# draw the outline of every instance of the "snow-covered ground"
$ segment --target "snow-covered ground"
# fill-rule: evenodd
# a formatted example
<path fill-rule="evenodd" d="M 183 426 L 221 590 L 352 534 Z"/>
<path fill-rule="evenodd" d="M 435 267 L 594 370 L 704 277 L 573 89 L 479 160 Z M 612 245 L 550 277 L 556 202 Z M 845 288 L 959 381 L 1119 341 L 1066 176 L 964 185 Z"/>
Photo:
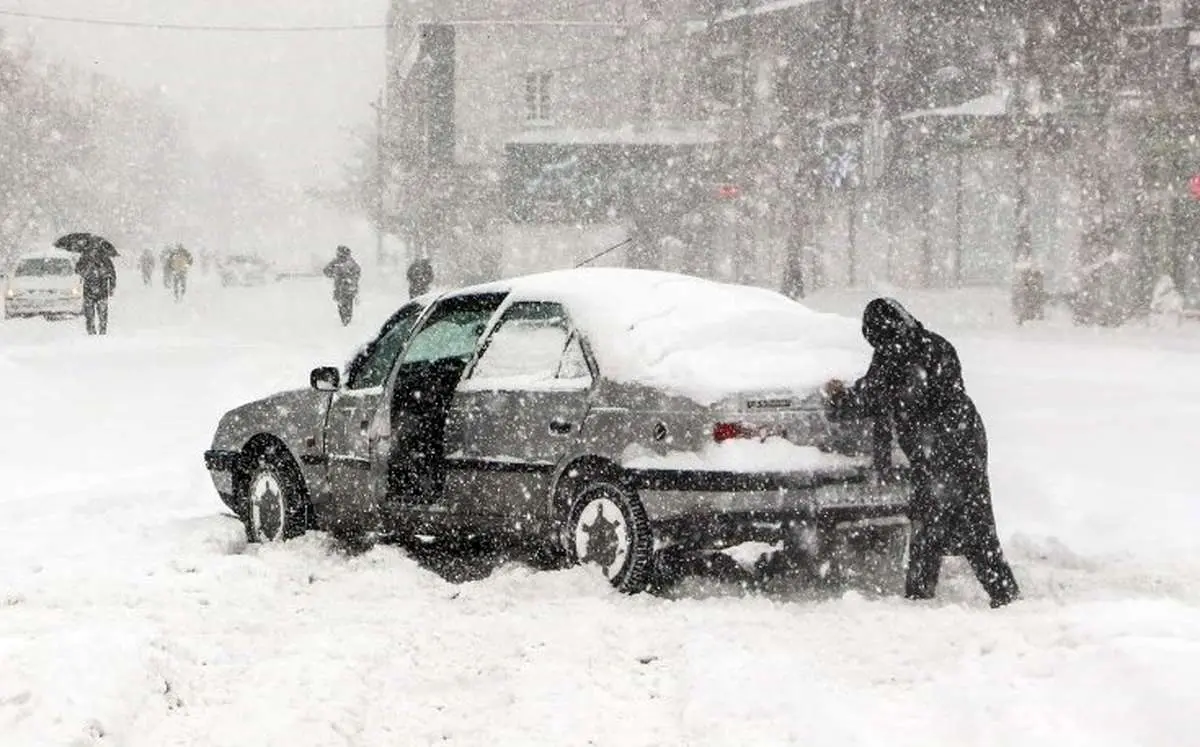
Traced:
<path fill-rule="evenodd" d="M 951 559 L 937 602 L 917 604 L 855 593 L 831 600 L 776 591 L 745 592 L 733 584 L 686 584 L 672 598 L 620 596 L 587 570 L 541 573 L 510 563 L 481 580 L 453 585 L 391 546 L 348 558 L 317 535 L 280 547 L 247 547 L 239 523 L 224 515 L 200 460 L 222 411 L 279 388 L 303 386 L 313 365 L 341 362 L 398 301 L 376 292 L 348 330 L 340 327 L 325 283 L 300 279 L 261 289 L 226 290 L 202 284 L 180 305 L 125 278 L 108 338 L 86 338 L 79 322 L 0 321 L 0 731 L 2 747 L 221 745 L 827 745 L 1171 745 L 1195 744 L 1200 662 L 1200 572 L 1195 423 L 1200 419 L 1200 327 L 1099 333 L 1055 324 L 1023 330 L 969 316 L 931 297 L 915 298 L 913 311 L 973 327 L 955 332 L 969 385 L 988 422 L 999 527 L 1027 599 L 993 612 L 963 564 Z M 855 309 L 862 299 L 840 296 L 814 304 Z"/>

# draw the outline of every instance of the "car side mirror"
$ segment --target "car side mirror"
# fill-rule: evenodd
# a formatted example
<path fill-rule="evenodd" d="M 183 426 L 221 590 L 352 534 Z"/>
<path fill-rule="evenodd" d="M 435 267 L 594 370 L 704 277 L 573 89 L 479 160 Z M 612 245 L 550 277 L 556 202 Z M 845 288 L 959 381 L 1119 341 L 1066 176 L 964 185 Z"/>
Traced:
<path fill-rule="evenodd" d="M 330 392 L 337 391 L 340 386 L 340 372 L 337 368 L 331 367 L 320 367 L 313 370 L 310 375 L 310 383 L 313 390 Z"/>

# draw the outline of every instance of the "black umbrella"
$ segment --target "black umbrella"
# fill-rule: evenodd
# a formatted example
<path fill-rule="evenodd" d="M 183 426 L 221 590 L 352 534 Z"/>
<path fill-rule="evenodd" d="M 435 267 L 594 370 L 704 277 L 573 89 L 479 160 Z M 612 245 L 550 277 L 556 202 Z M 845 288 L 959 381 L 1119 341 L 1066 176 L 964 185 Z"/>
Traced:
<path fill-rule="evenodd" d="M 71 252 L 80 253 L 95 251 L 109 257 L 115 257 L 119 255 L 112 243 L 100 236 L 84 232 L 69 234 L 61 237 L 54 242 L 55 247 Z"/>

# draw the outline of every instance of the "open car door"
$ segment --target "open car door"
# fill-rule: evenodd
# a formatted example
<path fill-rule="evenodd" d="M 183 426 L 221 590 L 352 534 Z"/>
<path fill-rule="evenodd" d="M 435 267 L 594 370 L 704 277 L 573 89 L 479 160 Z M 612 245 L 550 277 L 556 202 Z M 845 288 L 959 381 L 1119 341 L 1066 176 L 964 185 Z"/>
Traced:
<path fill-rule="evenodd" d="M 420 303 L 411 303 L 404 306 L 385 323 L 378 336 L 360 351 L 347 368 L 345 381 L 334 395 L 329 408 L 325 431 L 325 450 L 329 490 L 332 496 L 328 513 L 320 522 L 323 526 L 346 531 L 371 531 L 378 528 L 380 505 L 386 494 L 389 443 L 387 400 L 384 395 L 389 377 L 424 308 Z"/>
<path fill-rule="evenodd" d="M 397 513 L 399 518 L 423 523 L 428 521 L 439 522 L 453 512 L 446 499 L 445 433 L 447 413 L 460 378 L 491 318 L 505 298 L 505 293 L 480 293 L 441 299 L 428 313 L 404 350 L 391 383 L 390 410 L 390 454 L 388 462 L 387 497 L 388 511 Z"/>

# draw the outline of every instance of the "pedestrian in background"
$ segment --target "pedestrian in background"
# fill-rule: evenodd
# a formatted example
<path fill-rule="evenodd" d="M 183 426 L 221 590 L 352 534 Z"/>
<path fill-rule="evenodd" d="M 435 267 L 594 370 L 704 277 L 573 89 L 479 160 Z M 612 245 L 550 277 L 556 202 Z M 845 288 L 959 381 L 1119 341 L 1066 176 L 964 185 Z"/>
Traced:
<path fill-rule="evenodd" d="M 344 327 L 352 321 L 354 303 L 358 295 L 361 272 L 361 268 L 353 258 L 350 249 L 345 245 L 337 247 L 336 256 L 324 269 L 323 274 L 327 277 L 333 279 L 333 297 L 337 305 L 340 318 Z"/>
<path fill-rule="evenodd" d="M 153 272 L 156 262 L 154 254 L 150 249 L 145 249 L 140 258 L 139 263 L 144 285 L 149 286 L 152 280 Z"/>
<path fill-rule="evenodd" d="M 180 301 L 187 291 L 187 279 L 189 271 L 194 262 L 192 255 L 182 244 L 177 244 L 170 251 L 167 261 L 170 275 L 170 285 L 176 302 Z"/>
<path fill-rule="evenodd" d="M 407 276 L 410 298 L 415 298 L 428 292 L 432 284 L 434 277 L 432 265 L 428 258 L 420 258 L 411 263 L 407 270 Z"/>

